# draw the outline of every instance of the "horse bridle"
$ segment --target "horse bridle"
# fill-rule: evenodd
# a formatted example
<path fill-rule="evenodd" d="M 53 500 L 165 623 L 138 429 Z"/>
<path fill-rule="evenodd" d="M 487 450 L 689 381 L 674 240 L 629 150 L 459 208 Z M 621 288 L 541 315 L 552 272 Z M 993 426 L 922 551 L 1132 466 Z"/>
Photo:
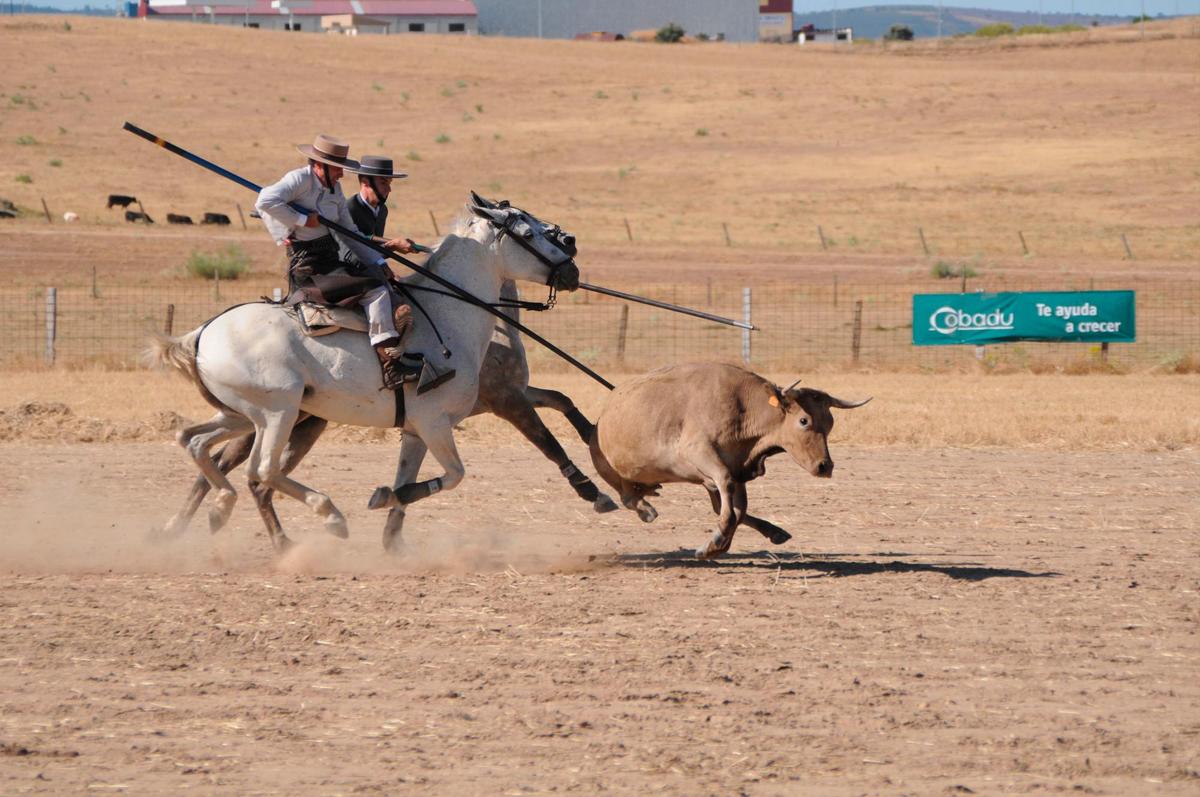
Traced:
<path fill-rule="evenodd" d="M 557 302 L 558 280 L 561 269 L 573 262 L 577 250 L 573 242 L 565 240 L 570 237 L 556 224 L 550 232 L 535 233 L 533 225 L 543 223 L 525 212 L 512 207 L 505 199 L 489 209 L 510 211 L 502 223 L 489 216 L 485 219 L 498 229 L 497 240 L 506 235 L 550 269 L 546 284 L 550 290 L 546 301 L 540 303 L 523 300 L 502 300 L 493 305 L 499 307 L 513 307 L 536 311 L 550 310 Z M 551 245 L 559 257 L 552 258 L 533 244 L 535 236 Z M 522 222 L 526 227 L 529 234 L 523 234 L 515 229 Z"/>

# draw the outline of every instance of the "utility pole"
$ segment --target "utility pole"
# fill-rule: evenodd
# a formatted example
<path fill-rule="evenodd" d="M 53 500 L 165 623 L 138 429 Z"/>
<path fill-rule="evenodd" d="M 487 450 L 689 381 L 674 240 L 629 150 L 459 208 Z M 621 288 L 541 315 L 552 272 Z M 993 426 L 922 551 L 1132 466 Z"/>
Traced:
<path fill-rule="evenodd" d="M 543 38 L 543 0 L 538 0 L 537 9 L 537 31 L 539 39 Z"/>

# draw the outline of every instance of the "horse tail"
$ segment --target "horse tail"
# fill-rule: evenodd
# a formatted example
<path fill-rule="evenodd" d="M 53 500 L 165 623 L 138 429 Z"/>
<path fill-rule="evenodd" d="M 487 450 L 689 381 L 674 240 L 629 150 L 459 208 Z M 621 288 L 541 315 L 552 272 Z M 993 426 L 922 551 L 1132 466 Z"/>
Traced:
<path fill-rule="evenodd" d="M 199 376 L 196 365 L 196 342 L 202 329 L 198 328 L 181 337 L 174 337 L 161 333 L 154 333 L 144 354 L 144 360 L 149 367 L 159 369 L 172 368 L 195 383 L 200 384 Z"/>

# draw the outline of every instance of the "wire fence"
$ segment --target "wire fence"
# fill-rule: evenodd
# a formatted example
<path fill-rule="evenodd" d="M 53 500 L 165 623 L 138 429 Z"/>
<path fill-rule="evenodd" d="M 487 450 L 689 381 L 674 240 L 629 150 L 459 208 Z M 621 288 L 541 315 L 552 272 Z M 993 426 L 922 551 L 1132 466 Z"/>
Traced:
<path fill-rule="evenodd" d="M 825 283 L 685 284 L 615 284 L 610 287 L 736 319 L 749 318 L 761 330 L 746 335 L 739 329 L 583 291 L 560 295 L 557 307 L 546 313 L 524 313 L 524 323 L 591 365 L 635 372 L 690 359 L 748 360 L 754 367 L 800 370 L 821 366 L 857 366 L 869 368 L 951 370 L 978 360 L 1020 368 L 1059 367 L 1103 361 L 1116 368 L 1173 367 L 1200 357 L 1200 280 L 1176 282 L 1146 279 L 1042 279 L 1024 281 L 971 280 L 967 291 L 1136 290 L 1137 342 L 1128 344 L 1026 343 L 991 345 L 982 350 L 969 346 L 912 346 L 912 296 L 916 293 L 955 293 L 961 284 L 932 280 L 902 284 Z M 231 305 L 272 295 L 275 284 L 226 282 L 165 287 L 127 286 L 18 289 L 0 289 L 0 367 L 14 369 L 60 366 L 135 367 L 152 331 L 186 332 Z M 528 343 L 531 367 L 551 371 L 570 367 L 534 343 Z"/>

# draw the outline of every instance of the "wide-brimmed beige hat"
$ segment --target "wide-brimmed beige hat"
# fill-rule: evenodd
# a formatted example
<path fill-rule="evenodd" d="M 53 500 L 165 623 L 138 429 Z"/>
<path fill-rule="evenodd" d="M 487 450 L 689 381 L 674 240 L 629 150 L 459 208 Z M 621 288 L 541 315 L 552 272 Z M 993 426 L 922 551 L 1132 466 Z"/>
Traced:
<path fill-rule="evenodd" d="M 313 145 L 298 145 L 297 150 L 309 158 L 325 164 L 342 167 L 348 170 L 357 170 L 360 165 L 357 161 L 348 158 L 349 143 L 342 139 L 321 134 L 315 138 Z"/>

